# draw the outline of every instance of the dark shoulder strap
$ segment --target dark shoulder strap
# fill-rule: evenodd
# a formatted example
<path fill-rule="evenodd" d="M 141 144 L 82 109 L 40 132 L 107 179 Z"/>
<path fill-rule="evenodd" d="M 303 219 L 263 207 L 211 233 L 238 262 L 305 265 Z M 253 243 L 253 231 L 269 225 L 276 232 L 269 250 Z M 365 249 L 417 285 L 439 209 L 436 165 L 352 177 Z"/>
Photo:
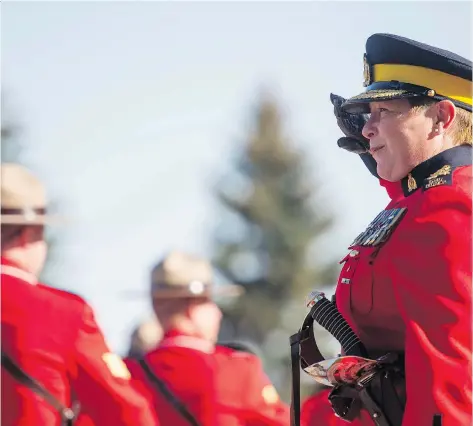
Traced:
<path fill-rule="evenodd" d="M 188 410 L 185 406 L 177 397 L 167 386 L 164 382 L 156 376 L 147 363 L 144 359 L 140 359 L 139 362 L 140 365 L 146 374 L 148 378 L 155 386 L 158 390 L 189 423 L 193 426 L 200 426 L 195 418 Z"/>
<path fill-rule="evenodd" d="M 79 408 L 77 404 L 75 409 L 67 408 L 38 382 L 27 373 L 6 354 L 2 350 L 1 355 L 1 364 L 9 373 L 16 380 L 30 389 L 41 397 L 57 410 L 60 413 L 64 426 L 72 426 L 78 414 Z"/>
<path fill-rule="evenodd" d="M 292 391 L 291 396 L 290 419 L 290 426 L 300 426 L 300 332 L 290 336 L 291 371 L 292 373 Z"/>

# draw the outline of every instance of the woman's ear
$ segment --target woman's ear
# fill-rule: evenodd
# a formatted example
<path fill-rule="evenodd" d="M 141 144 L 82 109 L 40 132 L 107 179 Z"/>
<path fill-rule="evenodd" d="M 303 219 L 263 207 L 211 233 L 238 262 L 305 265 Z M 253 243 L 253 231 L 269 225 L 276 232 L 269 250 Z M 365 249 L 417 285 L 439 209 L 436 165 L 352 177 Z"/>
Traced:
<path fill-rule="evenodd" d="M 437 127 L 433 130 L 438 134 L 441 134 L 451 127 L 451 126 L 454 121 L 456 114 L 456 110 L 455 106 L 451 101 L 447 100 L 442 100 L 435 104 L 437 118 L 437 122 L 433 125 Z"/>

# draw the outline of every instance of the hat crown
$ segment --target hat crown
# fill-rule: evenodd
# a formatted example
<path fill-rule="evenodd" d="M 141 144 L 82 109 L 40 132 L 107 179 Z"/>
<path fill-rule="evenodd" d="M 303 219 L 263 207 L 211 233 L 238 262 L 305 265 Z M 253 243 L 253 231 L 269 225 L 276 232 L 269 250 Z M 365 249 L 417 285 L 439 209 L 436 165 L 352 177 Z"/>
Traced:
<path fill-rule="evenodd" d="M 370 109 L 369 104 L 376 101 L 389 101 L 395 99 L 406 99 L 418 97 L 430 98 L 438 101 L 446 99 L 452 102 L 456 106 L 472 112 L 472 62 L 458 54 L 401 36 L 384 33 L 377 33 L 372 35 L 367 39 L 365 53 L 363 57 L 363 84 L 366 88 L 365 92 L 347 99 L 342 106 L 343 111 L 353 114 L 369 113 Z"/>
<path fill-rule="evenodd" d="M 151 276 L 151 295 L 153 299 L 190 298 L 212 298 L 222 296 L 239 296 L 244 292 L 244 288 L 238 285 L 228 283 L 224 285 L 215 284 L 213 267 L 209 261 L 205 259 L 179 251 L 174 251 L 169 254 L 152 269 Z"/>
<path fill-rule="evenodd" d="M 472 81 L 472 61 L 450 51 L 443 49 L 398 35 L 386 33 L 376 33 L 367 38 L 366 44 L 366 51 L 368 58 L 369 64 L 378 64 L 382 63 L 391 64 L 401 63 L 402 64 L 420 66 L 431 69 L 435 69 L 467 80 Z"/>
<path fill-rule="evenodd" d="M 210 263 L 204 259 L 185 253 L 177 251 L 173 251 L 164 258 L 152 271 L 152 286 L 155 287 L 159 286 L 186 287 L 191 283 L 195 281 L 203 283 L 205 285 L 210 285 L 213 280 L 213 272 Z"/>
<path fill-rule="evenodd" d="M 20 165 L 12 163 L 3 163 L 1 166 L 1 205 L 2 209 L 36 209 L 46 207 L 46 193 L 43 185 L 36 176 L 24 167 Z"/>

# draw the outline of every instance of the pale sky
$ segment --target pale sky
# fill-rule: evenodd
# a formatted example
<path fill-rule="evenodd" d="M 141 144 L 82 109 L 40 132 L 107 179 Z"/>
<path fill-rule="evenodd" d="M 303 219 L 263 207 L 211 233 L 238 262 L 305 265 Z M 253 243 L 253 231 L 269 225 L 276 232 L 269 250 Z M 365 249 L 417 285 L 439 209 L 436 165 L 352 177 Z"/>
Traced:
<path fill-rule="evenodd" d="M 347 97 L 362 91 L 362 57 L 367 36 L 377 32 L 395 33 L 441 47 L 471 58 L 471 4 L 467 2 L 254 2 L 24 2 L 2 1 L 2 89 L 7 93 L 11 108 L 24 125 L 26 142 L 32 145 L 27 161 L 45 179 L 52 196 L 60 200 L 72 222 L 55 277 L 57 285 L 83 295 L 96 309 L 98 319 L 113 349 L 125 352 L 130 331 L 136 322 L 150 315 L 147 300 L 129 300 L 122 295 L 126 289 L 147 291 L 149 267 L 168 249 L 178 248 L 209 256 L 212 231 L 218 222 L 210 185 L 229 170 L 238 142 L 246 136 L 249 113 L 260 85 L 274 89 L 284 106 L 287 133 L 308 152 L 314 174 L 338 221 L 327 239 L 327 251 L 315 256 L 343 258 L 347 245 L 387 203 L 387 196 L 357 157 L 339 149 L 335 144 L 340 134 L 333 117 L 329 96 L 331 91 Z"/>

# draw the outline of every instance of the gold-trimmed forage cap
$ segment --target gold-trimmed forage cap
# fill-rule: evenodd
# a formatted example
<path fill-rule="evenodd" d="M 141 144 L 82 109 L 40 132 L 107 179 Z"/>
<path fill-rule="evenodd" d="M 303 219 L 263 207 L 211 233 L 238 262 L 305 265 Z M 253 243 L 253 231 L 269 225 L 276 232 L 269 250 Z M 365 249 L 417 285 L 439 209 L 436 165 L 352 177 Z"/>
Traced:
<path fill-rule="evenodd" d="M 374 34 L 367 39 L 366 46 L 366 52 L 363 57 L 364 66 L 363 73 L 365 92 L 351 98 L 342 105 L 342 109 L 349 113 L 356 114 L 369 112 L 369 102 L 424 96 L 439 100 L 448 99 L 461 108 L 472 111 L 472 62 L 454 53 L 400 36 L 389 34 Z"/>
<path fill-rule="evenodd" d="M 164 298 L 162 299 L 174 298 L 205 297 L 210 298 L 218 296 L 239 296 L 243 291 L 243 287 L 233 284 L 215 285 L 214 280 L 213 268 L 210 263 L 205 259 L 182 252 L 174 251 L 169 254 L 153 268 L 151 275 L 151 294 L 153 298 Z"/>
<path fill-rule="evenodd" d="M 1 224 L 33 225 L 44 224 L 50 221 L 51 217 L 47 215 L 46 210 L 47 204 L 45 188 L 41 181 L 26 168 L 18 164 L 12 163 L 1 163 Z"/>

